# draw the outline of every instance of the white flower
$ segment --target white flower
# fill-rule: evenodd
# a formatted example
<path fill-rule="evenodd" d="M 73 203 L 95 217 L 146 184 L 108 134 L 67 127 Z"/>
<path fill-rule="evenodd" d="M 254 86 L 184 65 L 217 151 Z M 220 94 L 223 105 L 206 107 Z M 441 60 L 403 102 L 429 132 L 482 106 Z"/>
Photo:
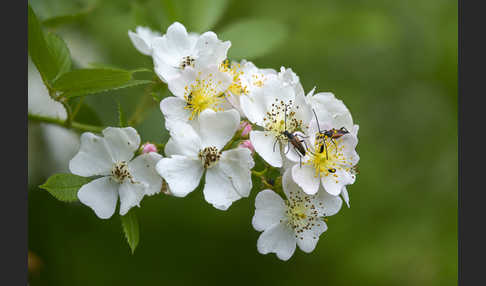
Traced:
<path fill-rule="evenodd" d="M 240 103 L 241 98 L 245 97 L 245 100 L 251 100 L 256 90 L 262 88 L 269 77 L 277 77 L 277 72 L 272 69 L 259 69 L 251 62 L 243 60 L 240 63 L 234 62 L 229 67 L 228 61 L 221 65 L 221 70 L 229 74 L 233 80 L 226 93 L 227 95 L 227 99 L 235 109 L 239 111 L 241 116 L 245 116 Z"/>
<path fill-rule="evenodd" d="M 229 105 L 224 98 L 224 93 L 231 83 L 231 77 L 227 74 L 220 71 L 216 65 L 213 65 L 208 67 L 199 69 L 195 69 L 191 67 L 186 68 L 179 77 L 169 82 L 168 88 L 176 97 L 168 97 L 161 101 L 160 106 L 161 110 L 165 117 L 167 129 L 170 129 L 170 121 L 179 121 L 186 122 L 198 118 L 200 113 L 207 109 L 215 111 L 221 111 L 228 108 Z"/>
<path fill-rule="evenodd" d="M 321 131 L 325 130 L 346 128 L 344 129 L 348 131 L 357 139 L 359 129 L 358 125 L 353 124 L 353 120 L 350 112 L 343 102 L 335 97 L 333 93 L 328 92 L 324 92 L 313 94 L 313 89 L 305 98 L 315 112 L 320 126 Z M 349 208 L 349 196 L 346 187 L 342 186 L 341 195 Z M 294 163 L 298 159 L 294 151 L 288 152 L 288 157 L 293 159 Z M 357 164 L 359 158 L 354 150 L 350 155 Z M 355 175 L 354 165 L 349 172 L 351 176 Z M 314 125 L 314 132 L 318 126 Z M 312 143 L 310 148 L 315 149 Z M 312 120 L 316 120 L 314 116 Z M 309 133 L 312 137 L 312 133 Z M 329 141 L 328 143 L 333 143 Z M 330 148 L 336 147 L 334 146 Z"/>
<path fill-rule="evenodd" d="M 295 162 L 300 162 L 292 167 L 292 176 L 295 181 L 306 193 L 311 195 L 317 193 L 320 183 L 328 193 L 332 195 L 339 195 L 345 186 L 354 183 L 356 177 L 353 168 L 359 160 L 359 156 L 355 150 L 358 140 L 354 134 L 348 133 L 336 139 L 326 137 L 325 140 L 319 132 L 317 121 L 315 119 L 311 121 L 308 135 L 307 144 L 308 149 L 305 156 L 300 159 L 295 156 L 295 152 L 288 152 L 287 157 Z M 322 132 L 325 130 L 331 130 L 332 127 L 326 123 L 318 122 Z"/>
<path fill-rule="evenodd" d="M 250 150 L 243 148 L 237 148 L 223 151 L 223 148 L 233 136 L 239 125 L 239 116 L 237 111 L 233 109 L 228 111 L 218 112 L 207 110 L 202 112 L 197 123 L 200 125 L 196 128 L 192 128 L 189 124 L 181 122 L 174 122 L 170 131 L 171 137 L 165 148 L 166 155 L 171 157 L 160 160 L 156 167 L 157 172 L 163 177 L 168 184 L 173 195 L 183 197 L 195 190 L 205 172 L 205 184 L 203 192 L 206 201 L 218 209 L 227 210 L 235 200 L 248 196 L 252 186 L 251 175 L 251 169 L 254 165 Z"/>
<path fill-rule="evenodd" d="M 154 40 L 159 37 L 161 37 L 160 33 L 156 31 L 152 31 L 149 27 L 138 26 L 135 33 L 131 31 L 128 31 L 128 34 L 133 44 L 138 51 L 145 55 L 151 56 L 153 51 L 152 45 Z"/>
<path fill-rule="evenodd" d="M 282 158 L 280 150 L 280 145 L 288 148 L 288 137 L 283 133 L 286 131 L 291 134 L 299 131 L 305 134 L 312 116 L 312 112 L 309 105 L 306 102 L 303 92 L 300 88 L 300 83 L 289 81 L 281 72 L 278 77 L 273 77 L 269 78 L 263 87 L 257 91 L 255 95 L 250 99 L 241 98 L 241 106 L 248 119 L 253 123 L 262 127 L 264 131 L 253 130 L 250 134 L 250 138 L 258 154 L 271 165 L 275 167 L 282 167 Z"/>
<path fill-rule="evenodd" d="M 155 71 L 163 82 L 168 83 L 172 80 L 180 75 L 185 68 L 190 67 L 206 67 L 210 65 L 220 65 L 226 57 L 227 52 L 231 45 L 230 41 L 224 42 L 218 39 L 217 35 L 213 32 L 209 31 L 197 36 L 193 34 L 188 34 L 185 28 L 182 24 L 176 22 L 167 28 L 167 33 L 160 38 L 156 38 L 153 42 L 153 58 L 155 67 Z"/>
<path fill-rule="evenodd" d="M 78 192 L 78 197 L 81 202 L 93 209 L 98 217 L 104 219 L 110 218 L 114 214 L 118 197 L 120 197 L 120 214 L 124 215 L 134 206 L 139 206 L 144 195 L 152 195 L 160 192 L 162 185 L 162 180 L 155 170 L 155 164 L 163 157 L 154 152 L 144 154 L 132 159 L 140 144 L 140 137 L 133 127 L 119 128 L 109 127 L 103 130 L 103 138 L 87 131 L 81 135 L 81 144 L 79 152 L 70 161 L 69 168 L 72 173 L 83 177 L 102 176 L 82 186 Z"/>
<path fill-rule="evenodd" d="M 313 196 L 305 194 L 291 179 L 290 170 L 287 170 L 284 174 L 282 180 L 283 190 L 287 198 L 285 201 L 277 194 L 271 190 L 264 190 L 259 193 L 255 200 L 255 214 L 252 220 L 252 224 L 256 231 L 264 231 L 257 240 L 257 250 L 262 254 L 275 253 L 280 260 L 288 260 L 293 254 L 297 244 L 302 251 L 309 253 L 314 250 L 321 234 L 327 230 L 327 225 L 322 218 L 336 214 L 340 209 L 342 205 L 342 199 L 338 196 L 333 196 L 322 190 L 317 194 Z"/>

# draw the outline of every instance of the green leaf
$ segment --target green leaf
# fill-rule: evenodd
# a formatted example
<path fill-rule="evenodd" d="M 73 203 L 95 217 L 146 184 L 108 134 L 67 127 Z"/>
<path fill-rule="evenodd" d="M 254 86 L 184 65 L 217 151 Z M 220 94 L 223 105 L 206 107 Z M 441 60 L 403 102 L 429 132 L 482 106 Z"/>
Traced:
<path fill-rule="evenodd" d="M 55 76 L 57 77 L 67 72 L 71 69 L 71 59 L 69 50 L 64 41 L 64 40 L 57 35 L 49 32 L 46 36 L 47 45 L 50 52 L 55 60 L 58 70 L 58 74 Z"/>
<path fill-rule="evenodd" d="M 48 86 L 50 86 L 50 82 L 69 69 L 71 64 L 69 52 L 64 42 L 58 37 L 52 34 L 46 35 L 43 30 L 38 19 L 30 5 L 28 7 L 28 51 L 31 58 L 38 70 L 44 82 Z"/>
<path fill-rule="evenodd" d="M 244 58 L 247 59 L 253 59 L 268 54 L 273 49 L 283 42 L 287 36 L 288 32 L 286 27 L 279 22 L 268 20 L 259 20 L 247 19 L 232 24 L 226 27 L 219 35 L 222 40 L 230 40 L 232 44 L 227 56 L 239 60 Z"/>
<path fill-rule="evenodd" d="M 185 4 L 184 12 L 184 17 L 191 31 L 200 32 L 204 32 L 210 30 L 217 23 L 224 13 L 227 6 L 228 2 L 227 0 L 190 0 L 182 3 Z"/>
<path fill-rule="evenodd" d="M 56 16 L 46 19 L 42 21 L 42 25 L 46 27 L 54 28 L 63 25 L 82 20 L 85 17 L 95 9 L 97 3 L 94 4 L 86 8 L 81 11 L 75 13 Z"/>
<path fill-rule="evenodd" d="M 63 96 L 68 97 L 73 97 L 97 93 L 112 90 L 146 84 L 153 82 L 149 80 L 136 80 L 132 78 L 133 72 L 119 69 L 79 69 L 64 74 L 53 83 L 53 87 L 55 90 L 63 92 Z"/>
<path fill-rule="evenodd" d="M 137 217 L 134 209 L 131 209 L 126 215 L 122 216 L 120 216 L 123 230 L 124 233 L 128 243 L 131 249 L 132 254 L 133 254 L 139 242 L 139 226 Z"/>
<path fill-rule="evenodd" d="M 78 189 L 85 184 L 93 180 L 93 178 L 88 178 L 75 175 L 71 174 L 59 173 L 61 174 L 55 174 L 49 178 L 44 184 L 38 187 L 49 192 L 53 196 L 57 199 L 64 202 L 73 202 L 78 200 L 77 195 Z"/>

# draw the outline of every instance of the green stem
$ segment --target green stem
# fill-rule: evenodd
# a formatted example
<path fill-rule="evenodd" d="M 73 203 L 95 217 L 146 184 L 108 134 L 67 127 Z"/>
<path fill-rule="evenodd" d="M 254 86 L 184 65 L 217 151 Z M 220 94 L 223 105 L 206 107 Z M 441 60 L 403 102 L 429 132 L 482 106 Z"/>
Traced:
<path fill-rule="evenodd" d="M 81 108 L 82 105 L 85 97 L 81 97 L 76 106 L 73 112 L 72 111 L 72 116 L 71 120 L 74 120 L 77 114 Z"/>
<path fill-rule="evenodd" d="M 28 119 L 33 121 L 53 124 L 73 129 L 84 132 L 90 132 L 101 133 L 104 128 L 105 127 L 85 124 L 73 121 L 72 121 L 69 126 L 67 120 L 65 121 L 55 118 L 36 115 L 32 114 L 28 114 Z"/>

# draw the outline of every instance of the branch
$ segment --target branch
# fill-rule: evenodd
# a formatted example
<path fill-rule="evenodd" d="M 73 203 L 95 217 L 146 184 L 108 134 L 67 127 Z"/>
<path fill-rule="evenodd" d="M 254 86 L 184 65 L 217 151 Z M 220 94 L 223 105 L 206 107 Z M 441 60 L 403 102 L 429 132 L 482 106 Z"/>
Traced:
<path fill-rule="evenodd" d="M 73 129 L 84 132 L 88 131 L 90 132 L 101 133 L 101 132 L 104 128 L 105 127 L 85 124 L 73 121 L 71 122 L 69 127 L 67 120 L 65 121 L 55 118 L 36 115 L 32 114 L 28 114 L 28 119 L 32 121 L 47 123 L 58 125 L 67 128 Z"/>

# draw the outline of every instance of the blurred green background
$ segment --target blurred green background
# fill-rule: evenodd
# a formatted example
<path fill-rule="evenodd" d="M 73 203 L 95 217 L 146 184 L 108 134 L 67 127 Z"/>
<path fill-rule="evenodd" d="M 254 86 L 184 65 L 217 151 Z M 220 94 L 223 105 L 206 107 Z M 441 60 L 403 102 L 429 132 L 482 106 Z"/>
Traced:
<path fill-rule="evenodd" d="M 221 1 L 214 0 L 194 1 L 127 1 L 115 0 L 93 1 L 31 0 L 31 4 L 40 19 L 62 19 L 45 23 L 47 29 L 60 35 L 67 43 L 76 67 L 85 67 L 94 62 L 130 69 L 151 66 L 150 58 L 137 53 L 126 33 L 140 24 L 164 31 L 173 20 L 181 21 L 190 30 L 223 32 L 234 24 L 248 19 L 271 21 L 278 26 L 265 25 L 232 38 L 222 38 L 234 42 L 229 56 L 250 55 L 266 44 L 272 45 L 262 55 L 251 59 L 259 68 L 291 67 L 299 76 L 306 92 L 316 86 L 318 91 L 331 91 L 347 105 L 360 129 L 359 135 L 360 173 L 355 184 L 348 188 L 352 205 L 328 220 L 329 230 L 322 235 L 314 253 L 306 254 L 298 250 L 288 262 L 279 261 L 274 254 L 262 255 L 257 252 L 256 243 L 259 233 L 250 226 L 254 208 L 255 189 L 248 199 L 239 200 L 226 212 L 216 210 L 204 201 L 202 192 L 195 192 L 183 199 L 161 195 L 145 198 L 137 212 L 141 229 L 140 242 L 135 254 L 131 255 L 116 214 L 108 221 L 98 219 L 90 209 L 78 203 L 64 204 L 38 188 L 53 172 L 65 170 L 71 153 L 61 157 L 61 145 L 76 147 L 76 136 L 65 143 L 42 125 L 29 123 L 29 166 L 28 235 L 32 269 L 29 279 L 31 285 L 250 285 L 457 285 L 457 271 L 457 1 L 445 0 L 419 1 L 343 0 L 315 1 L 273 0 Z M 117 102 L 130 117 L 144 97 L 143 86 L 104 94 L 87 96 L 83 105 L 85 122 L 113 125 L 117 124 Z M 148 99 L 149 112 L 137 127 L 143 140 L 166 141 L 162 115 L 156 103 Z M 272 30 L 271 37 L 262 37 L 266 29 Z"/>

